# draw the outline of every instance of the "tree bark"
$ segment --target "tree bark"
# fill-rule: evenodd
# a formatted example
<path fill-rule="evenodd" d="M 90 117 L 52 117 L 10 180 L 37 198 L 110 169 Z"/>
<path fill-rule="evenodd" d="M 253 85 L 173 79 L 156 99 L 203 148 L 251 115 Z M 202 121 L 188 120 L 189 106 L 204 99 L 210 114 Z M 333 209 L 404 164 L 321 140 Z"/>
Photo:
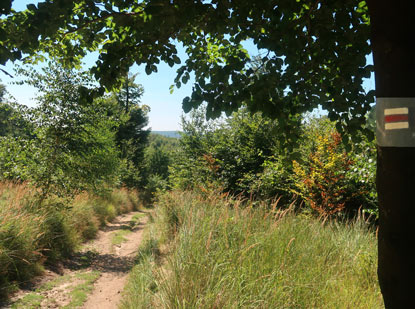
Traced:
<path fill-rule="evenodd" d="M 127 71 L 126 78 L 126 95 L 125 110 L 127 114 L 129 111 L 129 75 Z"/>
<path fill-rule="evenodd" d="M 378 273 L 379 281 L 386 308 L 410 308 L 414 304 L 415 244 L 415 232 L 414 228 L 415 216 L 415 161 L 415 147 L 378 147 L 377 168 L 377 186 L 379 206 L 378 265 Z M 409 0 L 392 1 L 384 0 L 368 0 L 371 25 L 371 41 L 375 66 L 376 94 L 377 98 L 415 98 L 415 35 L 414 31 L 415 13 L 413 1 Z M 410 118 L 415 116 L 410 114 Z"/>

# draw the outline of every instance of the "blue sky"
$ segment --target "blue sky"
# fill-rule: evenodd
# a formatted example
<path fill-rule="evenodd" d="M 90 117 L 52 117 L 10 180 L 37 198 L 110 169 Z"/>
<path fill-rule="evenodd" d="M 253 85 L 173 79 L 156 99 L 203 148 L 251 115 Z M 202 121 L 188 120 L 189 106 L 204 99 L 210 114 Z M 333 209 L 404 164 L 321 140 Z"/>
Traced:
<path fill-rule="evenodd" d="M 178 65 L 171 68 L 166 64 L 162 63 L 158 65 L 158 72 L 150 75 L 145 75 L 144 66 L 135 65 L 131 70 L 132 74 L 139 73 L 135 81 L 144 86 L 144 94 L 142 98 L 142 103 L 150 106 L 151 110 L 149 114 L 149 126 L 152 130 L 161 131 L 180 130 L 180 117 L 182 113 L 181 103 L 183 98 L 191 94 L 192 84 L 192 80 L 179 89 L 175 88 L 173 94 L 170 94 L 169 88 L 173 83 Z M 6 85 L 9 92 L 19 103 L 31 106 L 34 106 L 35 89 L 26 85 L 14 85 L 10 83 L 14 80 L 3 73 L 0 73 L 1 82 Z M 36 3 L 39 1 L 21 0 L 15 0 L 13 3 L 13 8 L 18 11 L 26 8 L 26 4 L 31 3 Z M 258 54 L 258 50 L 252 44 L 248 44 L 245 47 L 252 56 Z M 374 89 L 374 77 L 366 81 L 364 86 L 366 90 Z M 185 61 L 185 53 L 183 48 L 178 47 L 179 57 Z M 13 73 L 13 64 L 9 62 L 5 68 L 9 73 Z M 93 57 L 87 57 L 86 62 L 87 66 L 91 66 L 93 62 Z M 371 62 L 371 56 L 369 62 Z"/>

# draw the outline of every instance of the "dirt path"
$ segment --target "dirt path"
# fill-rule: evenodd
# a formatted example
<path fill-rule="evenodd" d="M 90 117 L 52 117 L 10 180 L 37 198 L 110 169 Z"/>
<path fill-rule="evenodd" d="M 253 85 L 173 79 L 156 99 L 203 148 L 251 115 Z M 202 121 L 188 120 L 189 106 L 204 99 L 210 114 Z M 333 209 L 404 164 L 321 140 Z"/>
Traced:
<path fill-rule="evenodd" d="M 102 273 L 101 277 L 95 283 L 94 290 L 83 307 L 89 309 L 98 308 L 102 309 L 111 308 L 117 308 L 117 305 L 121 299 L 121 293 L 128 277 L 128 272 L 133 266 L 135 257 L 142 238 L 142 228 L 146 221 L 147 217 L 141 219 L 139 224 L 134 224 L 133 217 L 137 213 L 133 213 L 119 219 L 118 222 L 109 225 L 107 229 L 100 234 L 97 239 L 92 245 L 97 252 L 100 252 L 101 258 L 101 263 L 96 263 Z M 122 236 L 125 240 L 118 244 L 114 244 L 114 237 L 119 236 L 110 231 L 129 231 L 132 225 L 136 226 L 131 229 L 131 233 L 127 233 Z"/>
<path fill-rule="evenodd" d="M 17 302 L 13 303 L 13 308 L 84 308 L 91 309 L 95 308 L 104 309 L 116 308 L 121 299 L 121 293 L 127 280 L 128 274 L 133 265 L 142 237 L 143 228 L 147 221 L 147 213 L 139 212 L 134 212 L 118 217 L 99 232 L 96 239 L 84 245 L 81 251 L 77 253 L 69 260 L 64 263 L 58 274 L 48 271 L 45 276 L 32 292 L 27 292 L 19 296 Z"/>

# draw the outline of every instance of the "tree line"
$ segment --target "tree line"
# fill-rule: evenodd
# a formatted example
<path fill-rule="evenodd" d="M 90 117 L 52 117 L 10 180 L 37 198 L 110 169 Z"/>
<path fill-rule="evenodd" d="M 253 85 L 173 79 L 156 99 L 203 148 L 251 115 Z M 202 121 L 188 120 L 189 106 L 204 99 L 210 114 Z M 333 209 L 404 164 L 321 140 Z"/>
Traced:
<path fill-rule="evenodd" d="M 34 86 L 38 93 L 35 107 L 28 107 L 8 99 L 6 87 L 2 85 L 1 90 L 0 121 L 0 177 L 1 181 L 28 182 L 39 188 L 41 199 L 50 195 L 73 196 L 83 191 L 90 191 L 98 194 L 115 187 L 141 188 L 143 196 L 153 193 L 143 193 L 147 188 L 151 188 L 152 179 L 157 176 L 166 178 L 166 154 L 161 151 L 165 144 L 149 134 L 147 115 L 149 108 L 140 101 L 144 90 L 141 85 L 135 83 L 133 75 L 126 76 L 121 88 L 89 102 L 83 101 L 82 92 L 97 86 L 93 78 L 88 72 L 65 68 L 49 62 L 40 72 L 28 69 L 20 69 L 20 73 L 24 80 L 22 87 L 26 84 Z"/>

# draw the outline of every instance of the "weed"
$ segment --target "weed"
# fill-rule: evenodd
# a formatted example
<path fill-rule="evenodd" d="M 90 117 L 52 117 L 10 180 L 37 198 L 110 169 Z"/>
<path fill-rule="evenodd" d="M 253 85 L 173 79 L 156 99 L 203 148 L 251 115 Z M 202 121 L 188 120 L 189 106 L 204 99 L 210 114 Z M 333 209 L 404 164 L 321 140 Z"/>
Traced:
<path fill-rule="evenodd" d="M 79 280 L 83 281 L 83 282 L 72 287 L 71 292 L 70 290 L 71 302 L 67 305 L 62 308 L 79 308 L 87 300 L 88 294 L 90 294 L 93 288 L 93 283 L 100 277 L 100 272 L 96 271 L 91 271 L 93 272 L 80 273 L 74 276 Z"/>
<path fill-rule="evenodd" d="M 46 300 L 45 295 L 55 289 L 65 286 L 64 290 L 68 297 L 69 303 L 63 306 L 63 308 L 79 308 L 87 299 L 88 294 L 92 291 L 93 283 L 100 277 L 100 272 L 96 271 L 91 272 L 81 272 L 74 275 L 67 275 L 58 277 L 42 285 L 33 292 L 27 294 L 22 298 L 15 302 L 11 307 L 13 308 L 41 308 L 45 306 L 51 306 L 49 305 L 59 306 L 55 299 L 50 299 Z"/>
<path fill-rule="evenodd" d="M 131 234 L 131 230 L 129 229 L 123 229 L 114 233 L 112 239 L 111 238 L 111 243 L 114 245 L 119 245 L 127 240 L 125 237 L 126 236 L 129 234 Z"/>
<path fill-rule="evenodd" d="M 37 294 L 33 293 L 30 293 L 26 295 L 20 300 L 16 303 L 11 306 L 12 309 L 23 308 L 41 308 L 41 304 L 44 299 L 44 296 L 42 295 Z"/>

